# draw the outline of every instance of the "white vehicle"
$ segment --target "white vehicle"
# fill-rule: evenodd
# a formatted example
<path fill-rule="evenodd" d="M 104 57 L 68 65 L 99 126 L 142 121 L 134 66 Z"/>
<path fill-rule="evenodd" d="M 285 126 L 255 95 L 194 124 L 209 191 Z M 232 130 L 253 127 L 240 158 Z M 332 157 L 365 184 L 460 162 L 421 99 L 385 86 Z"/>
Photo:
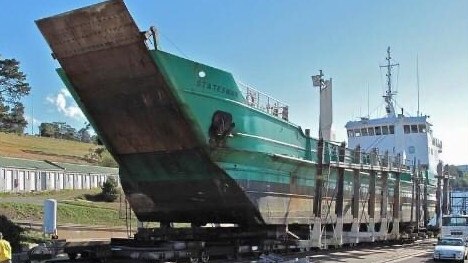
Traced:
<path fill-rule="evenodd" d="M 465 242 L 463 238 L 443 237 L 438 239 L 438 241 L 436 246 L 434 250 L 433 257 L 434 261 L 441 260 L 454 260 L 459 262 L 463 262 L 468 256 L 468 251 Z"/>
<path fill-rule="evenodd" d="M 441 237 L 452 237 L 462 238 L 465 240 L 463 241 L 468 241 L 468 215 L 443 215 L 442 220 Z"/>

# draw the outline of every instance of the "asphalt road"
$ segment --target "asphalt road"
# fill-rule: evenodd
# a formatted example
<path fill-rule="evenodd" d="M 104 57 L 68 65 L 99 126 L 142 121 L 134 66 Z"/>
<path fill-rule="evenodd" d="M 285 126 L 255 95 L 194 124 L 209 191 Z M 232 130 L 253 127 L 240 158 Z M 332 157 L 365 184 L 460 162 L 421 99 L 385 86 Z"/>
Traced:
<path fill-rule="evenodd" d="M 317 252 L 289 257 L 290 262 L 294 262 L 294 257 L 296 257 L 299 261 L 297 262 L 315 262 L 326 263 L 339 262 L 362 263 L 408 263 L 433 262 L 432 258 L 432 254 L 436 240 L 434 239 L 427 239 L 429 240 L 418 241 L 414 243 L 402 245 L 386 245 L 369 247 L 363 246 L 352 248 L 337 250 L 324 250 Z M 303 260 L 306 256 L 310 260 L 306 261 Z"/>
<path fill-rule="evenodd" d="M 434 248 L 433 244 L 436 240 L 428 240 L 414 244 L 385 246 L 370 248 L 362 248 L 345 251 L 330 252 L 329 254 L 323 255 L 315 255 L 311 256 L 312 262 L 318 262 L 327 263 L 332 262 L 369 263 L 373 263 L 420 262 L 432 262 L 432 252 Z"/>
<path fill-rule="evenodd" d="M 437 241 L 434 239 L 430 239 L 410 244 L 400 245 L 386 245 L 369 247 L 363 246 L 352 248 L 336 250 L 324 250 L 313 252 L 305 252 L 302 254 L 298 254 L 286 256 L 279 256 L 285 261 L 275 261 L 278 262 L 316 262 L 325 263 L 340 262 L 363 263 L 412 263 L 433 262 L 432 257 L 432 253 L 434 248 L 433 244 Z M 232 262 L 233 263 L 253 263 L 268 262 L 254 259 L 234 260 L 211 259 L 210 263 Z M 110 260 L 107 262 L 128 262 L 128 260 Z M 55 260 L 49 262 L 71 262 L 66 260 Z M 73 262 L 87 262 L 89 261 L 79 259 Z M 308 260 L 305 259 L 307 255 Z M 135 262 L 140 262 L 136 260 Z"/>
<path fill-rule="evenodd" d="M 433 262 L 432 255 L 436 241 L 436 239 L 428 239 L 426 240 L 418 241 L 414 243 L 401 245 L 379 245 L 370 247 L 365 245 L 354 248 L 335 250 L 325 250 L 314 252 L 306 252 L 303 254 L 284 257 L 285 262 L 315 262 L 326 263 L 339 262 L 362 263 L 410 263 Z M 266 261 L 241 261 L 243 263 L 262 262 Z M 210 262 L 214 263 L 227 262 L 215 260 Z M 303 260 L 307 257 L 308 260 Z"/>
<path fill-rule="evenodd" d="M 432 256 L 436 239 L 429 239 L 414 243 L 403 245 L 397 245 L 381 246 L 370 248 L 362 248 L 343 251 L 331 251 L 321 255 L 312 255 L 309 257 L 311 262 L 331 263 L 332 262 L 377 263 L 411 263 L 434 262 Z M 468 260 L 464 261 L 468 263 Z"/>

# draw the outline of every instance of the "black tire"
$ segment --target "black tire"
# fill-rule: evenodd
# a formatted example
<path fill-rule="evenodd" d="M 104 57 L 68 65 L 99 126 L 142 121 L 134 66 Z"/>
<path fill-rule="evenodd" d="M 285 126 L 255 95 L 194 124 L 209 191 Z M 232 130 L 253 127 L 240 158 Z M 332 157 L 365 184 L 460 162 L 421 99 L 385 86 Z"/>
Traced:
<path fill-rule="evenodd" d="M 69 259 L 74 260 L 76 259 L 78 254 L 76 253 L 68 253 L 68 255 Z"/>
<path fill-rule="evenodd" d="M 88 251 L 83 251 L 80 253 L 80 257 L 83 258 L 91 258 L 91 253 Z"/>

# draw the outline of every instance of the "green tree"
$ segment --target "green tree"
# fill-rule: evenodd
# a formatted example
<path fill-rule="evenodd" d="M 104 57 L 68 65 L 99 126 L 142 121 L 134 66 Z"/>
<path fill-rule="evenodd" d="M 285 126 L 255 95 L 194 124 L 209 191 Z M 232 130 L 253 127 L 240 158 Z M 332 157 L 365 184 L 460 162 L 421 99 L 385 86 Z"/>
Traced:
<path fill-rule="evenodd" d="M 79 133 L 77 132 L 75 128 L 72 127 L 64 122 L 53 122 L 51 123 L 43 123 L 39 126 L 40 136 L 45 137 L 50 137 L 62 139 L 72 140 L 79 141 L 80 139 Z"/>
<path fill-rule="evenodd" d="M 86 143 L 90 143 L 91 141 L 91 136 L 89 132 L 90 127 L 90 123 L 86 123 L 86 126 L 78 131 L 78 136 L 79 140 Z"/>
<path fill-rule="evenodd" d="M 66 131 L 65 125 L 67 124 L 64 122 L 54 122 L 52 123 L 55 127 L 55 131 L 54 138 L 58 138 L 63 139 Z"/>
<path fill-rule="evenodd" d="M 30 87 L 26 80 L 26 75 L 20 70 L 19 63 L 16 59 L 2 59 L 0 58 L 0 130 L 7 132 L 13 132 L 22 133 L 27 124 L 26 120 L 24 118 L 24 107 L 20 101 L 22 97 L 28 95 L 30 91 Z"/>
<path fill-rule="evenodd" d="M 4 127 L 6 132 L 10 132 L 19 134 L 23 134 L 26 127 L 28 123 L 25 119 L 24 116 L 24 107 L 22 103 L 18 102 L 13 106 L 13 107 L 10 112 L 10 113 L 5 119 L 7 120 L 5 124 L 6 127 Z"/>
<path fill-rule="evenodd" d="M 79 141 L 79 137 L 77 131 L 76 133 L 76 129 L 67 124 L 63 127 L 63 133 L 62 138 L 69 140 L 72 140 Z"/>
<path fill-rule="evenodd" d="M 104 200 L 108 202 L 112 202 L 116 200 L 118 197 L 119 193 L 117 180 L 113 177 L 108 177 L 106 181 L 103 184 L 101 188 L 102 189 L 102 193 L 101 193 Z"/>
<path fill-rule="evenodd" d="M 3 119 L 7 117 L 9 113 L 9 106 L 8 106 L 3 103 L 4 102 L 0 100 L 0 126 L 1 124 Z"/>
<path fill-rule="evenodd" d="M 41 137 L 55 137 L 56 131 L 57 133 L 57 128 L 54 124 L 50 123 L 41 123 L 39 127 L 39 132 Z"/>
<path fill-rule="evenodd" d="M 5 132 L 6 132 L 5 127 L 6 126 L 7 126 L 9 116 L 9 112 L 10 108 L 8 105 L 5 105 L 0 96 L 0 131 Z"/>

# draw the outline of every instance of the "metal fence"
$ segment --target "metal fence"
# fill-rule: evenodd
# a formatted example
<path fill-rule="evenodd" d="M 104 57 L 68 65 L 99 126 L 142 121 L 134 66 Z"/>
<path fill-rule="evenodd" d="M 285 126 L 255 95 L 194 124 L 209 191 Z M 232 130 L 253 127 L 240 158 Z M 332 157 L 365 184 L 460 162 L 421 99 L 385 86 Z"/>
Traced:
<path fill-rule="evenodd" d="M 269 114 L 287 121 L 289 118 L 289 106 L 286 104 L 248 85 L 241 82 L 237 81 L 237 85 L 238 85 L 246 101 L 246 104 L 252 107 L 260 110 Z"/>

